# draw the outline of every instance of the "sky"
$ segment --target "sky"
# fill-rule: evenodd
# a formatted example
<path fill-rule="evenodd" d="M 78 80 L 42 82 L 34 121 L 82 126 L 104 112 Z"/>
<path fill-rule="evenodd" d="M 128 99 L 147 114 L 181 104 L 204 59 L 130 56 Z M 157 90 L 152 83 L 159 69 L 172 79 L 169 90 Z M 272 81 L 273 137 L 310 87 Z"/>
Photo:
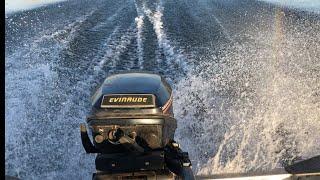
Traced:
<path fill-rule="evenodd" d="M 280 5 L 289 7 L 296 8 L 300 9 L 307 10 L 320 13 L 320 0 L 261 0 L 264 1 Z"/>
<path fill-rule="evenodd" d="M 42 6 L 48 4 L 63 1 L 65 0 L 5 0 L 5 12 L 8 13 L 19 11 L 23 10 L 30 9 Z"/>
<path fill-rule="evenodd" d="M 34 8 L 48 4 L 63 1 L 65 0 L 5 0 L 5 12 L 7 13 L 24 10 L 26 9 L 30 9 Z M 316 12 L 320 12 L 320 0 L 262 0 L 260 1 L 264 1 L 285 6 L 302 9 Z"/>

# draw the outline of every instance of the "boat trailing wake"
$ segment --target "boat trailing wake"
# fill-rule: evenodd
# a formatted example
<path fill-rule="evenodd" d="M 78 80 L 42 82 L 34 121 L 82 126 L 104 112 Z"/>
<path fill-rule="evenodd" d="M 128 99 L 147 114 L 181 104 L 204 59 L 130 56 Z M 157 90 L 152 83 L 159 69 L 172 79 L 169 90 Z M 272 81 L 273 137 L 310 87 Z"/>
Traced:
<path fill-rule="evenodd" d="M 320 27 L 319 20 L 311 15 L 305 17 L 250 1 L 201 1 L 185 0 L 181 1 L 167 0 L 148 1 L 142 0 L 107 1 L 98 0 L 94 1 L 69 1 L 16 14 L 6 17 L 5 106 L 5 120 L 6 126 L 5 141 L 6 151 L 5 156 L 6 174 L 26 179 L 90 179 L 94 168 L 94 156 L 87 155 L 81 145 L 79 134 L 79 124 L 84 121 L 90 108 L 90 98 L 106 76 L 120 70 L 143 70 L 152 71 L 165 77 L 173 87 L 174 99 L 174 112 L 178 122 L 178 127 L 175 137 L 185 151 L 189 152 L 195 171 L 203 175 L 219 173 L 270 170 L 319 153 L 320 121 L 319 69 Z M 57 14 L 58 19 L 53 18 L 52 14 Z"/>

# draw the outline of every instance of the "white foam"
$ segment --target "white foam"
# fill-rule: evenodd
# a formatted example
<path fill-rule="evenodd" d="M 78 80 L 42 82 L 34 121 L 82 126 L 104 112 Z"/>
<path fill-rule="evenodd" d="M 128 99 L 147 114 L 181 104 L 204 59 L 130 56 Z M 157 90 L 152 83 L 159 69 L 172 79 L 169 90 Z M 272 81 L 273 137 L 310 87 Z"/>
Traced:
<path fill-rule="evenodd" d="M 143 23 L 144 17 L 145 16 L 141 15 L 137 17 L 136 16 L 135 20 L 137 28 L 137 45 L 138 57 L 138 61 L 140 69 L 143 69 L 143 44 L 142 39 L 143 27 Z"/>
<path fill-rule="evenodd" d="M 66 25 L 62 29 L 50 30 L 41 33 L 36 37 L 27 40 L 26 45 L 17 49 L 12 53 L 6 55 L 5 59 L 6 69 L 6 95 L 5 100 L 6 104 L 5 117 L 6 131 L 5 135 L 6 147 L 6 163 L 11 164 L 6 171 L 12 171 L 9 173 L 15 173 L 19 177 L 24 177 L 28 175 L 30 179 L 35 178 L 36 172 L 31 168 L 29 163 L 35 158 L 40 157 L 45 153 L 57 147 L 59 142 L 52 142 L 52 134 L 46 132 L 50 129 L 54 129 L 54 126 L 60 123 L 59 119 L 51 119 L 49 118 L 52 107 L 46 106 L 47 98 L 52 98 L 58 90 L 55 89 L 55 84 L 58 73 L 53 70 L 56 58 L 63 49 L 65 49 L 74 38 L 80 26 L 93 12 L 93 10 L 87 14 Z M 47 123 L 47 129 L 36 129 L 45 126 L 37 125 L 43 123 Z M 50 141 L 50 147 L 46 148 L 45 144 Z M 65 95 L 58 92 L 58 97 Z M 56 152 L 58 157 L 63 152 Z M 63 122 L 65 118 L 59 118 Z M 65 110 L 60 112 L 64 114 Z M 52 101 L 53 104 L 58 102 Z"/>
<path fill-rule="evenodd" d="M 127 32 L 123 33 L 120 37 L 117 37 L 118 29 L 117 27 L 110 36 L 107 42 L 107 47 L 103 57 L 102 57 L 100 62 L 99 63 L 99 67 L 95 67 L 96 72 L 97 70 L 99 71 L 107 64 L 111 67 L 115 67 L 117 63 L 119 60 L 121 54 L 126 50 L 128 46 L 131 42 L 131 40 L 135 35 L 133 30 L 133 26 L 132 25 L 125 31 Z"/>
<path fill-rule="evenodd" d="M 143 12 L 137 3 L 137 1 L 135 0 L 135 5 L 138 16 L 135 18 L 137 33 L 137 46 L 138 60 L 139 68 L 142 69 L 143 69 L 143 38 L 142 40 L 144 20 L 145 16 L 144 16 Z"/>
<path fill-rule="evenodd" d="M 113 31 L 109 36 L 106 41 L 103 45 L 104 48 L 106 48 L 106 52 L 104 53 L 104 57 L 109 56 L 110 58 L 110 53 L 111 55 L 113 51 L 112 48 L 110 48 L 112 45 L 111 41 L 112 42 L 114 41 L 115 37 L 119 32 L 119 26 L 115 27 Z M 108 59 L 107 58 L 103 58 L 99 61 L 98 66 L 95 66 L 94 69 L 97 70 L 101 70 L 101 69 L 105 64 Z"/>
<path fill-rule="evenodd" d="M 178 121 L 178 128 L 176 134 L 177 141 L 181 143 L 183 149 L 189 152 L 194 168 L 198 173 L 203 175 L 225 173 L 245 173 L 251 171 L 266 171 L 281 167 L 283 163 L 289 162 L 301 158 L 309 158 L 316 155 L 320 152 L 320 108 L 318 71 L 313 69 L 319 67 L 318 54 L 320 34 L 314 34 L 320 26 L 316 23 L 311 25 L 294 24 L 287 24 L 286 31 L 275 23 L 275 28 L 259 32 L 251 38 L 256 41 L 252 42 L 239 44 L 235 43 L 232 47 L 224 48 L 224 53 L 220 55 L 213 54 L 204 58 L 194 70 L 194 72 L 178 83 L 174 90 L 174 104 L 175 116 Z M 300 32 L 303 27 L 308 28 L 309 33 Z M 300 28 L 292 29 L 288 27 L 292 26 Z"/>
<path fill-rule="evenodd" d="M 163 23 L 162 19 L 164 7 L 163 6 L 162 1 L 159 1 L 157 5 L 155 12 L 151 11 L 144 3 L 142 8 L 144 12 L 145 13 L 152 24 L 157 37 L 159 47 L 164 51 L 168 65 L 171 66 L 171 69 L 174 69 L 175 64 L 177 65 L 184 70 L 187 71 L 189 67 L 187 63 L 187 60 L 182 53 L 178 53 L 183 51 L 179 50 L 175 50 L 175 49 L 176 48 L 171 45 L 172 44 L 167 37 L 167 36 L 163 27 Z M 160 64 L 159 60 L 158 58 L 158 63 Z"/>

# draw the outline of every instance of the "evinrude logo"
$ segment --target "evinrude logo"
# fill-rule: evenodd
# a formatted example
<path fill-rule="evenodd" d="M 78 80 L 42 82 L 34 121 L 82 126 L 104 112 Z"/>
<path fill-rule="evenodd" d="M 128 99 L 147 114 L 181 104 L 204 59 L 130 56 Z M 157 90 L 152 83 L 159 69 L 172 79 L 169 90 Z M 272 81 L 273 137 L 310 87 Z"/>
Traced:
<path fill-rule="evenodd" d="M 147 102 L 147 98 L 143 98 L 139 97 L 140 98 L 130 97 L 119 97 L 117 98 L 111 98 L 109 99 L 109 103 L 118 102 L 142 102 L 146 103 Z"/>
<path fill-rule="evenodd" d="M 108 95 L 104 95 L 102 100 L 101 107 L 102 108 L 128 108 L 147 107 L 155 107 L 155 99 L 154 95 L 150 94 L 110 94 Z"/>

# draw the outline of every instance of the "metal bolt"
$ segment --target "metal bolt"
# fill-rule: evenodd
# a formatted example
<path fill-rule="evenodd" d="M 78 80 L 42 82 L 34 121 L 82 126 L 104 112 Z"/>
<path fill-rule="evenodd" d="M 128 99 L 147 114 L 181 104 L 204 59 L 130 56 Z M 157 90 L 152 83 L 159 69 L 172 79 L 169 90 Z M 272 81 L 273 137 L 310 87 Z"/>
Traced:
<path fill-rule="evenodd" d="M 189 167 L 190 165 L 190 163 L 188 162 L 186 162 L 184 163 L 183 164 L 184 167 Z"/>
<path fill-rule="evenodd" d="M 98 143 L 102 143 L 104 141 L 104 137 L 101 135 L 96 135 L 95 137 L 95 141 Z"/>
<path fill-rule="evenodd" d="M 177 143 L 172 143 L 172 146 L 176 148 L 180 148 L 180 145 Z"/>

